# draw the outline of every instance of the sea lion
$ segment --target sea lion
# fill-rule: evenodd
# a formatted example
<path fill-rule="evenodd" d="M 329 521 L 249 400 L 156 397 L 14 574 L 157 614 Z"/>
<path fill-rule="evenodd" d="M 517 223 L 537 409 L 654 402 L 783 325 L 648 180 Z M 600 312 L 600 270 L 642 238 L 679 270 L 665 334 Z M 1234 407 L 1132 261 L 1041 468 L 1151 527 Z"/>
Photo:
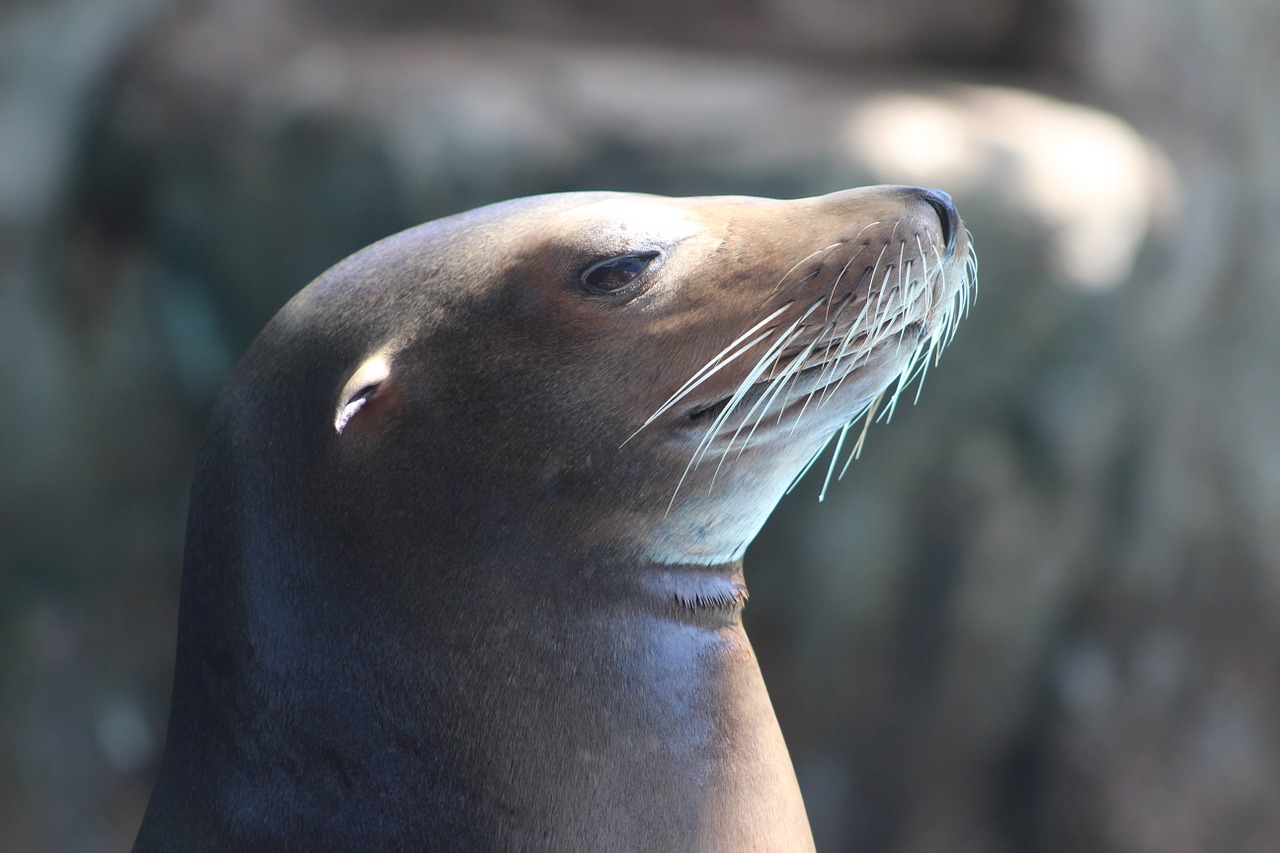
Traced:
<path fill-rule="evenodd" d="M 881 186 L 792 201 L 734 197 L 678 199 L 622 194 L 563 194 L 510 201 L 429 223 L 383 240 L 336 265 L 290 301 L 257 338 L 219 397 L 199 461 L 191 498 L 170 724 L 159 776 L 134 849 L 786 850 L 812 849 L 812 839 L 789 757 L 742 623 L 742 553 L 788 486 L 833 436 L 842 442 L 854 418 L 908 380 L 949 337 L 970 296 L 970 239 L 945 193 Z"/>

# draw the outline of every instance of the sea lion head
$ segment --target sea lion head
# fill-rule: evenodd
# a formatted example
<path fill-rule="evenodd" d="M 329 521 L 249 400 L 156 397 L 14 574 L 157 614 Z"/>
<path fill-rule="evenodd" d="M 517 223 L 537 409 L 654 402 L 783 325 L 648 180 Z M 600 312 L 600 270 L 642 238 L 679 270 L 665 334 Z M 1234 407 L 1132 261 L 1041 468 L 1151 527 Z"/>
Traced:
<path fill-rule="evenodd" d="M 318 527 L 341 529 L 344 543 L 408 541 L 474 554 L 477 541 L 497 550 L 593 555 L 671 564 L 716 564 L 736 561 L 788 486 L 834 435 L 841 440 L 876 401 L 891 400 L 948 340 L 968 302 L 973 275 L 969 237 L 945 193 L 900 187 L 873 187 L 790 201 L 740 197 L 673 198 L 615 193 L 564 194 L 517 200 L 432 222 L 383 240 L 333 267 L 289 303 L 257 341 L 229 395 L 258 433 L 290 436 L 289 446 L 263 455 L 262 462 L 296 483 L 301 517 L 326 518 Z M 407 537 L 378 532 L 403 525 L 421 533 Z"/>

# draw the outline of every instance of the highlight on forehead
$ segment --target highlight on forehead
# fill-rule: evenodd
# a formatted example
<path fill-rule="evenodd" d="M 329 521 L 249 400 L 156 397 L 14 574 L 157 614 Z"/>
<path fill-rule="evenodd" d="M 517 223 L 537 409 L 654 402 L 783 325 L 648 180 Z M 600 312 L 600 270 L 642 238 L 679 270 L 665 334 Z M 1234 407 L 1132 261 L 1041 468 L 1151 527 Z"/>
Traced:
<path fill-rule="evenodd" d="M 635 245 L 673 242 L 691 236 L 700 230 L 699 221 L 691 209 L 673 200 L 642 196 L 630 196 L 604 199 L 565 210 L 558 217 L 569 231 L 585 235 L 588 240 L 624 251 Z"/>

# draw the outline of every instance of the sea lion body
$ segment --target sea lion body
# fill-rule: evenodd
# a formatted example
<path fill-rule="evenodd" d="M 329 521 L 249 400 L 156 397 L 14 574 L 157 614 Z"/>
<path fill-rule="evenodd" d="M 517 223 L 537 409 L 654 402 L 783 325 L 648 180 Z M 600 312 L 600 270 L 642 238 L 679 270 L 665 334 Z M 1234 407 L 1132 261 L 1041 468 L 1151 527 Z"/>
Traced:
<path fill-rule="evenodd" d="M 825 443 L 950 330 L 967 291 L 968 240 L 945 195 L 904 188 L 872 188 L 795 201 L 573 194 L 517 200 L 430 223 L 386 239 L 340 263 L 298 294 L 257 338 L 219 398 L 198 466 L 190 509 L 170 728 L 158 781 L 134 849 L 803 850 L 813 846 L 794 773 L 742 621 L 741 555 L 791 481 Z"/>

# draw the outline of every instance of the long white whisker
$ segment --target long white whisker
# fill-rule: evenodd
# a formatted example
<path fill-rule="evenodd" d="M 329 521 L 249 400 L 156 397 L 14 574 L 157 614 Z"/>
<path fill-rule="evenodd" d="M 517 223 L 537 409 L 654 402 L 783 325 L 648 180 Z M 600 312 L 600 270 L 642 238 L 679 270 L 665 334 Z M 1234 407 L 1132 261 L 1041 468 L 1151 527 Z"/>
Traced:
<path fill-rule="evenodd" d="M 863 419 L 863 427 L 847 460 L 838 475 L 838 479 L 842 479 L 854 459 L 860 456 L 869 429 L 875 415 L 876 410 L 883 396 L 883 392 L 877 395 L 860 415 L 853 420 Z"/>
<path fill-rule="evenodd" d="M 718 415 L 695 451 L 691 464 L 696 463 L 706 452 L 719 428 L 724 424 L 764 371 L 769 368 L 782 351 L 794 341 L 793 333 L 825 300 L 825 298 L 816 302 L 789 326 L 772 345 L 756 365 L 741 382 L 723 411 Z M 734 437 L 741 431 L 743 425 L 739 425 Z M 732 448 L 733 438 L 728 446 Z"/>
<path fill-rule="evenodd" d="M 794 303 L 788 302 L 761 320 L 741 335 L 710 360 L 704 367 L 695 373 L 663 406 L 663 409 L 698 385 L 716 362 L 722 358 L 750 336 L 766 325 L 785 313 Z"/>
<path fill-rule="evenodd" d="M 741 381 L 722 411 L 718 414 L 695 449 L 678 482 L 668 506 L 669 511 L 685 480 L 692 469 L 698 465 L 709 449 L 715 435 L 735 410 L 750 388 L 769 367 L 780 352 L 790 343 L 792 334 L 825 300 L 819 300 L 782 332 Z"/>
<path fill-rule="evenodd" d="M 666 401 L 634 432 L 623 443 L 624 445 L 689 393 L 698 387 L 709 378 L 765 339 L 771 334 L 767 331 L 743 345 L 746 339 L 786 311 L 793 303 L 787 303 L 757 323 L 709 361 Z M 733 352 L 741 344 L 741 348 Z"/>
<path fill-rule="evenodd" d="M 883 338 L 883 324 L 881 318 L 888 308 L 882 310 L 880 304 L 888 287 L 889 278 L 892 273 L 892 268 L 885 270 L 885 276 L 877 295 L 877 306 L 872 320 L 873 328 L 868 330 L 869 337 L 863 349 L 864 354 L 874 352 Z M 830 385 L 824 399 L 829 399 L 852 373 L 850 368 L 841 378 Z M 851 335 L 849 341 L 851 346 L 854 340 Z"/>
<path fill-rule="evenodd" d="M 788 381 L 799 369 L 799 360 L 792 360 L 783 370 L 781 374 L 769 380 L 769 384 L 749 410 L 743 415 L 742 422 L 734 432 L 717 467 L 717 475 L 725 459 L 731 454 L 733 446 L 738 440 L 739 435 L 749 421 L 753 424 L 743 440 L 736 457 L 740 457 L 749 445 L 752 437 L 770 407 L 785 387 Z M 799 330 L 792 340 L 799 336 Z"/>
<path fill-rule="evenodd" d="M 779 375 L 771 379 L 769 386 L 743 418 L 743 422 L 735 433 L 726 451 L 727 456 L 740 431 L 753 414 L 759 412 L 738 453 L 738 457 L 744 452 L 759 425 L 770 407 L 788 383 L 804 369 L 804 363 L 814 348 L 819 338 L 815 338 L 796 356 L 788 364 Z M 786 397 L 779 411 L 779 420 L 785 410 Z M 792 339 L 798 338 L 800 334 L 799 329 Z"/>
<path fill-rule="evenodd" d="M 823 502 L 830 484 L 834 470 L 846 437 L 853 421 L 849 421 L 844 424 L 838 432 L 838 437 L 836 443 L 826 475 L 818 497 L 819 502 Z"/>
<path fill-rule="evenodd" d="M 792 432 L 797 428 L 814 397 L 816 393 L 819 397 L 819 406 L 824 398 L 821 393 L 828 382 L 828 378 L 836 368 L 840 359 L 839 348 L 835 358 L 831 358 L 831 349 L 838 346 L 835 340 L 827 344 L 826 351 L 823 356 L 824 367 L 813 387 L 806 397 L 805 401 L 800 410 L 793 421 Z M 843 299 L 820 336 L 815 339 L 815 343 L 834 330 L 840 316 L 854 299 L 852 293 Z M 789 398 L 779 412 L 779 424 L 786 406 L 789 402 Z"/>

